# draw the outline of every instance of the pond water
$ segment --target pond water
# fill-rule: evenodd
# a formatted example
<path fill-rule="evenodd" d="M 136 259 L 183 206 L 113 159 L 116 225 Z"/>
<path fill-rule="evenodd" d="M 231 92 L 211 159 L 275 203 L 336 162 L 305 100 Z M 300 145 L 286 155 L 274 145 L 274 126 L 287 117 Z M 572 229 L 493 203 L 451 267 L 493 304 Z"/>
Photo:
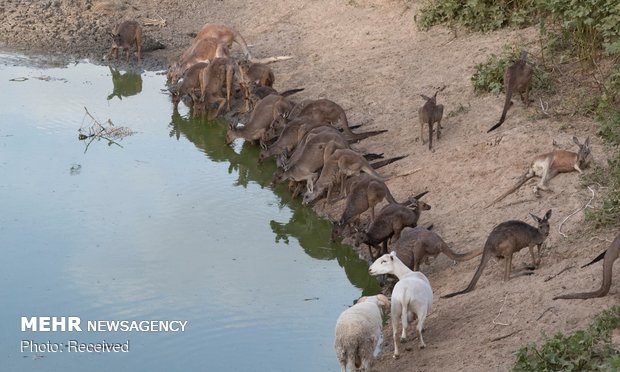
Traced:
<path fill-rule="evenodd" d="M 0 216 L 1 276 L 0 343 L 2 370 L 102 371 L 339 371 L 333 347 L 335 320 L 359 295 L 379 292 L 377 281 L 367 275 L 367 266 L 349 247 L 329 242 L 330 225 L 296 201 L 292 201 L 285 187 L 272 190 L 268 187 L 275 163 L 257 164 L 258 147 L 237 142 L 231 147 L 224 144 L 226 123 L 189 119 L 186 107 L 174 114 L 168 95 L 162 93 L 165 77 L 155 72 L 127 73 L 83 61 L 54 67 L 37 68 L 30 58 L 0 53 Z M 184 331 L 172 332 L 87 330 L 87 322 L 97 320 L 187 320 Z M 92 125 L 85 108 L 100 122 L 130 128 L 135 134 L 111 144 L 106 141 L 78 141 L 78 129 Z M 22 317 L 79 317 L 82 331 L 33 332 L 32 327 L 22 331 Z M 72 340 L 82 343 L 129 343 L 129 352 L 75 352 L 67 349 Z M 46 352 L 42 343 L 59 344 L 62 352 Z"/>

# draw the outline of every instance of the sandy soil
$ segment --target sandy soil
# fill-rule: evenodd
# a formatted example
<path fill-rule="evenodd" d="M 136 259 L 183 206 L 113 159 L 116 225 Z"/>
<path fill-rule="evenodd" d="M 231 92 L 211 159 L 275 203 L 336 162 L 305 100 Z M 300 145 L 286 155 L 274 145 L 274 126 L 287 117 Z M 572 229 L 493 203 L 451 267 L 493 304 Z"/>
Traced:
<path fill-rule="evenodd" d="M 523 43 L 537 56 L 536 30 L 506 30 L 485 34 L 457 33 L 438 26 L 428 33 L 417 30 L 413 19 L 421 6 L 420 2 L 379 0 L 254 1 L 228 0 L 203 2 L 184 0 L 69 0 L 35 1 L 7 0 L 0 3 L 0 48 L 58 54 L 103 63 L 110 46 L 109 31 L 121 19 L 166 19 L 166 27 L 144 26 L 145 44 L 141 67 L 162 69 L 191 42 L 191 34 L 208 22 L 229 24 L 243 34 L 256 58 L 291 54 L 294 59 L 273 64 L 277 90 L 305 87 L 296 99 L 330 98 L 345 107 L 351 123 L 365 123 L 364 130 L 389 129 L 388 133 L 363 141 L 356 148 L 393 156 L 408 155 L 406 159 L 382 169 L 397 200 L 430 189 L 425 199 L 433 208 L 422 216 L 421 223 L 433 222 L 435 230 L 456 250 L 463 251 L 480 248 L 494 225 L 513 218 L 531 222 L 529 212 L 541 216 L 552 208 L 551 231 L 544 248 L 541 266 L 534 275 L 517 277 L 503 284 L 503 262 L 490 261 L 474 292 L 448 300 L 438 297 L 466 287 L 480 259 L 456 265 L 443 255 L 421 269 L 428 276 L 435 292 L 434 308 L 426 323 L 426 350 L 417 349 L 418 339 L 412 335 L 402 358 L 393 361 L 391 328 L 386 326 L 383 352 L 374 363 L 373 370 L 502 371 L 510 369 L 514 362 L 513 352 L 526 342 L 543 340 L 543 333 L 569 332 L 587 325 L 599 311 L 619 302 L 620 290 L 617 279 L 607 297 L 593 300 L 552 301 L 554 294 L 599 288 L 602 264 L 578 269 L 607 247 L 616 233 L 612 230 L 592 231 L 584 222 L 584 211 L 573 212 L 588 204 L 596 206 L 602 197 L 596 185 L 584 188 L 577 173 L 561 174 L 550 182 L 554 192 L 535 199 L 530 183 L 495 206 L 485 210 L 485 205 L 513 184 L 535 155 L 553 150 L 554 140 L 560 148 L 573 149 L 571 136 L 591 137 L 594 164 L 606 165 L 606 151 L 591 120 L 565 114 L 547 118 L 537 103 L 528 108 L 516 101 L 504 125 L 491 135 L 485 132 L 500 117 L 504 96 L 474 95 L 470 81 L 475 65 L 492 53 L 500 54 L 505 43 Z M 442 136 L 433 153 L 420 143 L 417 110 L 424 102 L 418 94 L 430 94 L 441 85 L 447 85 L 437 98 L 445 107 Z M 562 95 L 544 96 L 534 90 L 532 98 L 550 103 L 549 112 L 568 112 Z M 512 267 L 518 268 L 530 262 L 527 249 L 515 254 Z M 334 206 L 316 205 L 320 213 L 340 216 L 342 201 Z"/>

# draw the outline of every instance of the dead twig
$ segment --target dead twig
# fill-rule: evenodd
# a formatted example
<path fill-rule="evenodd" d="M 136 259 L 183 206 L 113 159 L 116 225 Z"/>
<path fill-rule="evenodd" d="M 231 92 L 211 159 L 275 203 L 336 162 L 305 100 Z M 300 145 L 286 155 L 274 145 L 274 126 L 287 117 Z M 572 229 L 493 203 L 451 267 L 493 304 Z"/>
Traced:
<path fill-rule="evenodd" d="M 293 58 L 293 56 L 274 56 L 276 57 L 271 57 L 259 59 L 251 59 L 251 62 L 256 63 L 268 64 L 270 63 L 282 61 L 289 60 Z"/>
<path fill-rule="evenodd" d="M 496 325 L 509 326 L 509 324 L 505 323 L 497 322 L 497 320 L 501 314 L 503 310 L 507 298 L 507 294 L 506 294 L 503 301 L 499 311 L 497 315 L 493 320 L 492 323 L 493 323 L 493 327 L 492 328 Z"/>
<path fill-rule="evenodd" d="M 547 110 L 548 110 L 548 104 L 547 102 L 546 107 L 542 100 L 542 98 L 539 98 L 541 109 L 543 113 L 547 116 L 550 116 Z"/>
<path fill-rule="evenodd" d="M 561 230 L 564 223 L 571 217 L 582 210 L 583 210 L 589 207 L 595 196 L 595 193 L 593 189 L 589 186 L 588 187 L 588 188 L 592 194 L 592 196 L 588 202 L 582 207 L 576 210 L 565 218 L 560 224 L 559 223 L 558 230 L 559 234 L 565 238 L 568 236 L 561 231 Z"/>
<path fill-rule="evenodd" d="M 554 307 L 550 307 L 548 308 L 544 311 L 543 312 L 543 313 L 535 320 L 538 321 L 549 311 L 553 309 L 554 309 Z"/>
<path fill-rule="evenodd" d="M 575 267 L 572 265 L 566 267 L 556 274 L 548 277 L 544 280 L 544 282 L 548 282 L 549 281 L 566 271 Z"/>
<path fill-rule="evenodd" d="M 491 340 L 491 342 L 495 342 L 509 337 L 514 335 L 522 331 L 523 330 L 517 330 L 503 336 L 497 337 Z"/>
<path fill-rule="evenodd" d="M 87 115 L 91 120 L 90 126 L 84 128 L 84 119 L 82 125 L 78 130 L 79 134 L 77 139 L 82 140 L 89 140 L 86 145 L 84 152 L 86 152 L 93 141 L 103 139 L 107 141 L 109 146 L 113 144 L 123 148 L 123 146 L 116 141 L 121 140 L 125 137 L 136 133 L 126 127 L 116 127 L 109 118 L 105 125 L 96 120 L 86 107 L 84 107 L 85 111 L 85 119 Z"/>
<path fill-rule="evenodd" d="M 159 19 L 156 19 L 146 18 L 143 23 L 144 26 L 155 26 L 164 27 L 167 25 L 167 21 L 160 16 L 159 17 L 158 15 Z"/>

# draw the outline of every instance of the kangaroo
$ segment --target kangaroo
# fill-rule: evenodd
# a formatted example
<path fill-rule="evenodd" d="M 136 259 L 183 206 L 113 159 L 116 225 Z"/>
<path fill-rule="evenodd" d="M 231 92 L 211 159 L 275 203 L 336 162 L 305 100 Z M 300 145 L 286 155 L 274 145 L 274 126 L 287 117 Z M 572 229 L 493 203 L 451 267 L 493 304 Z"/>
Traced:
<path fill-rule="evenodd" d="M 379 251 L 377 257 L 387 252 L 387 242 L 391 237 L 393 241 L 399 240 L 402 229 L 406 227 L 415 227 L 423 210 L 430 210 L 431 206 L 419 200 L 429 191 L 426 191 L 410 199 L 406 205 L 396 203 L 392 203 L 384 206 L 369 227 L 367 231 L 356 234 L 355 241 L 355 245 L 358 246 L 360 242 L 367 244 L 371 260 L 377 259 L 372 252 L 373 247 Z"/>
<path fill-rule="evenodd" d="M 197 63 L 213 61 L 216 58 L 229 57 L 229 50 L 227 46 L 219 40 L 214 38 L 206 38 L 201 40 L 195 45 L 191 47 L 191 52 L 183 56 L 176 62 L 169 66 L 167 73 L 168 82 L 172 84 L 176 84 L 180 78 L 188 68 Z"/>
<path fill-rule="evenodd" d="M 112 39 L 112 46 L 109 54 L 111 58 L 113 53 L 116 59 L 118 59 L 118 49 L 122 48 L 126 54 L 126 60 L 129 61 L 129 48 L 135 41 L 137 61 L 140 61 L 141 55 L 141 46 L 142 30 L 140 24 L 136 21 L 130 20 L 128 21 L 124 21 L 114 27 L 111 33 Z"/>
<path fill-rule="evenodd" d="M 400 237 L 393 245 L 392 250 L 396 252 L 399 259 L 408 267 L 414 271 L 419 271 L 420 265 L 425 258 L 435 257 L 441 253 L 443 253 L 451 259 L 459 262 L 469 260 L 482 254 L 483 250 L 472 251 L 467 253 L 457 253 L 451 250 L 441 237 L 434 232 L 419 226 L 413 228 L 407 227 L 402 230 Z"/>
<path fill-rule="evenodd" d="M 485 243 L 480 264 L 467 288 L 461 291 L 442 296 L 448 298 L 470 292 L 473 290 L 482 273 L 485 266 L 493 255 L 499 258 L 505 258 L 505 269 L 503 281 L 510 280 L 512 255 L 525 247 L 528 247 L 531 255 L 534 267 L 537 267 L 540 261 L 540 247 L 549 234 L 549 221 L 552 211 L 550 208 L 546 213 L 542 219 L 532 214 L 529 215 L 538 223 L 538 227 L 536 228 L 522 221 L 514 220 L 507 221 L 500 224 L 495 227 L 490 234 Z M 538 256 L 537 258 L 532 247 L 537 246 L 537 252 Z"/>
<path fill-rule="evenodd" d="M 518 92 L 520 95 L 522 102 L 528 107 L 530 102 L 529 99 L 529 92 L 531 88 L 531 83 L 533 68 L 527 62 L 527 51 L 522 51 L 520 58 L 505 70 L 504 75 L 504 88 L 506 95 L 503 111 L 499 122 L 489 129 L 486 133 L 493 131 L 504 123 L 508 109 L 513 105 L 511 100 L 513 93 Z"/>
<path fill-rule="evenodd" d="M 345 208 L 339 221 L 333 221 L 333 226 L 330 240 L 335 241 L 338 235 L 340 236 L 344 227 L 348 225 L 350 221 L 357 217 L 370 208 L 371 224 L 375 220 L 375 206 L 384 199 L 391 203 L 397 203 L 384 181 L 378 179 L 368 173 L 363 173 L 356 177 L 352 184 L 345 203 Z"/>
<path fill-rule="evenodd" d="M 320 99 L 306 104 L 296 117 L 310 117 L 319 122 L 329 122 L 334 123 L 340 121 L 344 132 L 350 138 L 357 141 L 386 132 L 387 130 L 374 131 L 356 134 L 351 131 L 345 112 L 337 103 L 327 99 Z M 292 119 L 293 117 L 289 114 L 287 118 Z"/>
<path fill-rule="evenodd" d="M 311 128 L 323 126 L 326 124 L 312 121 L 311 119 L 305 118 L 297 118 L 287 124 L 282 131 L 276 141 L 266 149 L 262 149 L 259 155 L 258 161 L 262 162 L 266 159 L 271 156 L 280 154 L 284 152 L 290 153 L 294 149 L 300 144 L 301 138 L 305 138 L 302 135 L 300 139 L 300 128 L 306 124 L 308 124 L 313 127 Z"/>
<path fill-rule="evenodd" d="M 445 89 L 445 86 L 435 92 L 435 94 L 430 98 L 424 95 L 420 96 L 426 100 L 425 104 L 418 110 L 420 126 L 420 138 L 423 144 L 425 143 L 423 135 L 425 124 L 428 124 L 429 130 L 429 150 L 432 150 L 433 125 L 436 121 L 437 125 L 437 139 L 439 140 L 441 133 L 441 122 L 443 115 L 443 105 L 439 104 L 436 104 L 436 99 L 437 93 Z"/>
<path fill-rule="evenodd" d="M 308 192 L 312 192 L 314 183 L 318 176 L 317 170 L 324 166 L 324 159 L 337 149 L 342 148 L 347 144 L 333 140 L 328 141 L 330 142 L 317 141 L 317 143 L 312 143 L 308 142 L 303 151 L 304 155 L 294 164 L 289 168 L 285 170 L 278 169 L 273 177 L 272 185 L 288 179 L 297 183 L 296 187 L 292 197 L 296 197 L 299 191 L 300 182 L 305 181 Z"/>
<path fill-rule="evenodd" d="M 582 174 L 584 169 L 588 166 L 590 159 L 590 155 L 589 136 L 582 145 L 576 137 L 573 137 L 573 142 L 579 146 L 579 150 L 577 153 L 564 150 L 555 150 L 551 152 L 540 155 L 534 158 L 530 166 L 513 187 L 498 197 L 486 207 L 487 208 L 514 192 L 530 179 L 536 176 L 541 178 L 539 182 L 534 188 L 534 193 L 538 196 L 540 190 L 549 191 L 548 182 L 559 173 L 571 172 L 575 170 Z"/>
<path fill-rule="evenodd" d="M 383 177 L 375 171 L 375 170 L 361 154 L 353 150 L 347 148 L 334 151 L 329 157 L 326 156 L 321 174 L 315 184 L 304 194 L 303 201 L 303 205 L 308 205 L 314 202 L 327 190 L 327 199 L 329 202 L 333 185 L 340 179 L 341 190 L 341 194 L 344 193 L 344 182 L 346 177 L 359 174 L 362 171 L 370 174 L 379 179 L 383 180 Z"/>
<path fill-rule="evenodd" d="M 325 144 L 333 140 L 338 145 L 337 148 L 348 148 L 348 144 L 346 140 L 338 130 L 330 126 L 320 126 L 315 128 L 314 128 L 306 134 L 295 148 L 290 157 L 286 161 L 283 166 L 283 168 L 289 169 L 302 159 L 308 156 L 308 148 L 321 143 Z M 323 166 L 323 162 L 321 162 L 321 167 Z"/>
<path fill-rule="evenodd" d="M 178 110 L 178 105 L 180 101 L 184 96 L 189 95 L 192 100 L 192 104 L 196 103 L 195 99 L 200 91 L 200 72 L 208 67 L 209 63 L 202 62 L 194 65 L 185 71 L 182 79 L 178 81 L 175 85 L 169 88 L 171 94 L 174 110 Z"/>
<path fill-rule="evenodd" d="M 228 111 L 230 111 L 230 106 L 232 87 L 232 83 L 234 75 L 234 63 L 232 59 L 228 58 L 215 58 L 207 67 L 201 70 L 199 74 L 200 90 L 201 91 L 199 105 L 194 105 L 199 109 L 195 111 L 195 115 L 200 115 L 207 107 L 211 103 L 218 103 L 218 107 L 214 116 L 216 118 L 226 103 Z M 226 99 L 222 95 L 222 88 L 224 85 L 226 89 Z"/>
<path fill-rule="evenodd" d="M 338 132 L 334 133 L 324 132 L 317 135 L 305 143 L 303 147 L 299 147 L 291 157 L 288 167 L 284 170 L 280 169 L 275 173 L 272 182 L 272 186 L 287 179 L 297 182 L 306 181 L 307 189 L 312 193 L 313 182 L 318 176 L 317 171 L 323 167 L 326 158 L 338 149 L 346 148 L 348 145 L 344 139 Z M 298 194 L 296 190 L 294 197 Z"/>
<path fill-rule="evenodd" d="M 258 102 L 254 111 L 252 111 L 250 118 L 247 124 L 240 128 L 240 127 L 231 124 L 227 132 L 225 143 L 230 144 L 237 138 L 243 138 L 250 141 L 254 141 L 259 140 L 264 141 L 267 131 L 273 125 L 273 105 L 281 99 L 282 95 L 274 95 L 272 94 L 262 99 Z"/>
<path fill-rule="evenodd" d="M 253 109 L 253 105 L 251 97 L 252 91 L 257 87 L 263 86 L 264 87 L 272 87 L 275 80 L 275 77 L 270 67 L 264 64 L 258 63 L 254 63 L 247 61 L 241 61 L 239 64 L 239 86 L 243 95 L 245 103 L 244 112 L 248 112 Z"/>
<path fill-rule="evenodd" d="M 590 262 L 582 267 L 583 268 L 601 260 L 604 259 L 603 264 L 603 278 L 601 286 L 598 290 L 591 292 L 577 293 L 562 295 L 553 298 L 554 300 L 559 299 L 586 299 L 606 296 L 611 286 L 613 265 L 615 261 L 620 255 L 620 234 L 618 234 L 607 250 L 602 253 Z"/>
<path fill-rule="evenodd" d="M 241 46 L 245 54 L 246 59 L 250 60 L 252 57 L 249 51 L 247 44 L 242 36 L 235 30 L 223 24 L 210 24 L 208 23 L 203 26 L 194 39 L 193 44 L 194 44 L 205 38 L 214 38 L 221 41 L 227 45 L 228 49 L 232 48 L 232 43 L 234 42 Z"/>

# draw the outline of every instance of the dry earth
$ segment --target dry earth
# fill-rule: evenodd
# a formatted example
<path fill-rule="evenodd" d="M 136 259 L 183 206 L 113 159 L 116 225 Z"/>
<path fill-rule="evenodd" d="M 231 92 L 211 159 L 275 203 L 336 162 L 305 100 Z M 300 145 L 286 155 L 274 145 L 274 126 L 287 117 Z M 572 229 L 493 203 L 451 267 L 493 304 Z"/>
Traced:
<path fill-rule="evenodd" d="M 491 135 L 485 132 L 500 116 L 504 96 L 474 95 L 470 81 L 475 64 L 483 61 L 492 53 L 501 53 L 503 45 L 520 43 L 537 55 L 537 35 L 535 30 L 504 30 L 487 34 L 455 33 L 439 26 L 425 33 L 417 29 L 413 20 L 423 3 L 408 1 L 371 0 L 261 1 L 224 0 L 218 1 L 162 0 L 109 1 L 71 0 L 37 1 L 6 0 L 0 4 L 0 48 L 89 59 L 102 64 L 110 45 L 108 32 L 120 19 L 166 19 L 166 27 L 145 26 L 146 48 L 141 67 L 162 69 L 190 43 L 190 34 L 207 22 L 231 24 L 246 38 L 254 57 L 292 55 L 294 59 L 273 64 L 277 89 L 306 88 L 296 99 L 329 98 L 343 105 L 352 123 L 365 122 L 364 130 L 389 129 L 388 133 L 363 141 L 358 148 L 391 156 L 408 155 L 406 159 L 382 169 L 397 200 L 424 190 L 431 190 L 425 199 L 433 209 L 422 216 L 421 223 L 433 222 L 436 231 L 459 252 L 481 247 L 494 225 L 515 218 L 531 222 L 529 212 L 540 216 L 552 208 L 552 230 L 543 251 L 542 264 L 535 274 L 502 282 L 503 262 L 491 261 L 473 293 L 450 299 L 438 297 L 467 286 L 480 259 L 455 265 L 444 255 L 420 269 L 428 275 L 435 293 L 434 308 L 426 324 L 426 350 L 417 349 L 417 336 L 407 344 L 408 349 L 399 360 L 393 360 L 391 330 L 386 326 L 384 348 L 372 369 L 379 371 L 506 371 L 514 364 L 513 352 L 526 342 L 543 340 L 543 333 L 570 332 L 587 325 L 598 312 L 619 302 L 620 286 L 617 277 L 608 296 L 602 299 L 553 301 L 552 297 L 561 293 L 597 289 L 601 281 L 601 264 L 578 268 L 607 247 L 615 234 L 613 230 L 592 231 L 584 221 L 583 205 L 599 205 L 601 196 L 597 186 L 584 188 L 577 173 L 561 174 L 550 182 L 554 192 L 537 199 L 532 195 L 532 182 L 490 209 L 484 206 L 516 181 L 534 155 L 553 150 L 553 140 L 562 148 L 572 148 L 571 136 L 592 137 L 594 164 L 606 165 L 606 151 L 600 139 L 595 136 L 596 126 L 590 119 L 564 114 L 547 119 L 538 103 L 539 97 L 550 103 L 549 112 L 567 112 L 564 97 L 532 94 L 537 103 L 526 109 L 517 101 L 503 126 Z M 430 94 L 441 85 L 447 85 L 437 98 L 445 107 L 444 131 L 433 153 L 420 143 L 417 109 L 424 103 L 419 94 Z M 319 212 L 339 216 L 343 202 L 334 206 L 317 205 Z M 514 268 L 529 263 L 529 254 L 523 249 L 513 260 Z M 166 49 L 147 51 L 161 44 Z M 553 278 L 567 266 L 572 268 Z"/>

